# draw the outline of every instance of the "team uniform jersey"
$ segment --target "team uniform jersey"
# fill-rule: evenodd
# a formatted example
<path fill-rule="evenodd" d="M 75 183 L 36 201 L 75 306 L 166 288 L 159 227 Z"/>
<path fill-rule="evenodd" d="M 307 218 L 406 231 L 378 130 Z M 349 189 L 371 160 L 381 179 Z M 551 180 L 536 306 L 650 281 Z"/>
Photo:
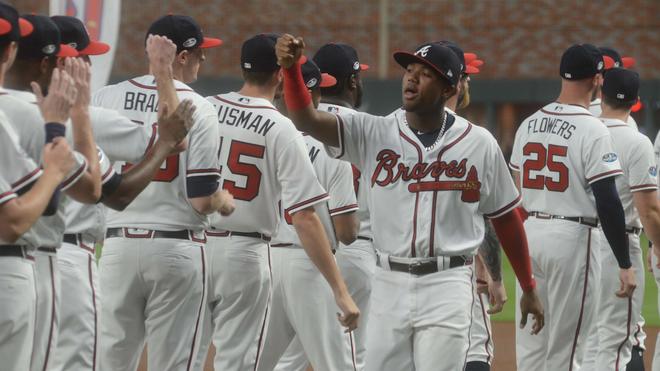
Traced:
<path fill-rule="evenodd" d="M 208 217 L 199 213 L 192 207 L 187 195 L 187 179 L 199 176 L 219 176 L 218 149 L 218 129 L 215 123 L 216 116 L 212 106 L 183 82 L 175 81 L 175 86 L 179 99 L 191 99 L 196 108 L 193 119 L 194 123 L 188 135 L 188 149 L 182 153 L 168 157 L 152 181 L 132 203 L 122 212 L 110 210 L 107 216 L 107 227 L 128 226 L 147 229 L 178 230 L 183 229 L 198 230 L 207 226 Z M 154 76 L 146 75 L 103 88 L 94 94 L 93 104 L 111 109 L 139 124 L 145 132 L 143 138 L 150 137 L 157 122 L 158 109 L 157 105 L 158 99 Z M 128 169 L 129 164 L 123 161 L 115 163 L 115 170 L 119 173 Z"/>
<path fill-rule="evenodd" d="M 476 126 L 456 115 L 454 123 L 433 146 L 426 148 L 406 124 L 405 112 L 401 111 L 387 117 L 379 117 L 362 113 L 337 115 L 339 147 L 326 147 L 330 155 L 350 161 L 368 175 L 372 230 L 378 250 L 399 257 L 417 257 L 474 254 L 483 239 L 485 229 L 483 215 L 490 217 L 500 216 L 516 207 L 520 198 L 507 169 L 503 156 L 495 139 L 486 129 Z"/>
<path fill-rule="evenodd" d="M 618 154 L 624 176 L 617 177 L 616 182 L 617 188 L 625 213 L 626 225 L 642 228 L 642 226 L 638 212 L 634 206 L 632 193 L 643 190 L 657 190 L 658 186 L 657 167 L 652 144 L 646 136 L 633 129 L 623 121 L 604 118 L 600 120 L 606 125 L 610 132 L 615 150 Z"/>
<path fill-rule="evenodd" d="M 523 121 L 517 131 L 509 167 L 520 173 L 521 188 L 524 208 L 530 212 L 538 212 L 571 217 L 597 217 L 595 201 L 590 184 L 605 178 L 622 174 L 618 156 L 614 151 L 611 138 L 607 128 L 584 107 L 555 103 L 550 103 Z"/>
<path fill-rule="evenodd" d="M 271 237 L 276 231 L 279 220 L 278 199 L 284 212 L 291 214 L 327 200 L 329 196 L 319 183 L 310 160 L 305 142 L 290 120 L 284 116 L 266 99 L 247 97 L 233 92 L 206 98 L 215 106 L 217 120 L 222 135 L 221 139 L 220 161 L 223 165 L 222 171 L 223 187 L 233 195 L 236 203 L 236 210 L 228 217 L 223 217 L 218 214 L 212 217 L 212 226 L 217 229 L 242 232 L 258 232 Z"/>
<path fill-rule="evenodd" d="M 308 135 L 303 135 L 308 150 L 310 159 L 320 183 L 327 191 L 330 197 L 327 203 L 317 204 L 315 208 L 323 225 L 331 245 L 332 249 L 337 249 L 338 242 L 336 238 L 332 220 L 333 216 L 356 211 L 358 207 L 353 185 L 353 171 L 350 163 L 330 158 L 325 152 L 322 143 Z M 290 216 L 284 214 L 282 209 L 281 219 L 276 236 L 272 239 L 273 246 L 280 244 L 292 244 L 296 246 L 303 246 L 291 223 Z"/>
<path fill-rule="evenodd" d="M 589 108 L 589 112 L 591 112 L 593 116 L 598 117 L 600 117 L 602 113 L 601 100 L 600 98 L 597 98 L 590 103 Z M 627 124 L 634 128 L 634 129 L 638 130 L 638 126 L 634 118 L 630 115 L 629 116 L 627 122 Z"/>
<path fill-rule="evenodd" d="M 43 119 L 36 103 L 36 98 L 33 93 L 8 89 L 0 89 L 0 108 L 7 116 L 11 125 L 18 136 L 20 147 L 27 153 L 29 157 L 37 163 L 41 163 L 43 148 L 46 136 Z M 41 216 L 28 233 L 36 235 L 36 240 L 29 246 L 36 247 L 42 246 L 55 247 L 60 246 L 65 228 L 65 212 L 66 204 L 72 201 L 67 197 L 61 197 L 56 213 L 51 216 Z M 87 168 L 87 161 L 83 155 L 74 151 L 74 156 L 76 163 L 73 170 L 67 175 L 62 183 L 61 191 L 65 191 L 78 181 L 83 175 Z M 28 185 L 31 180 L 26 180 L 23 184 Z M 67 132 L 72 130 L 69 126 Z"/>
<path fill-rule="evenodd" d="M 367 193 L 369 189 L 368 184 L 369 180 L 368 177 L 362 177 L 362 172 L 357 167 L 353 166 L 354 183 L 354 187 L 357 193 L 357 200 L 359 207 L 359 209 L 356 214 L 360 222 L 359 232 L 358 235 L 362 237 L 373 238 L 371 230 L 371 225 L 369 213 L 368 197 Z M 351 108 L 334 104 L 320 103 L 317 110 L 329 112 L 335 114 L 352 114 L 358 112 Z"/>
<path fill-rule="evenodd" d="M 0 174 L 0 205 L 18 197 L 25 190 L 24 186 L 30 184 L 38 178 L 43 173 L 39 167 L 25 152 L 19 145 L 17 136 L 4 113 L 0 112 L 0 168 L 2 171 Z M 29 231 L 12 244 L 30 245 L 35 246 L 38 242 L 37 237 L 33 231 Z M 7 244 L 7 242 L 0 239 L 0 244 Z"/>

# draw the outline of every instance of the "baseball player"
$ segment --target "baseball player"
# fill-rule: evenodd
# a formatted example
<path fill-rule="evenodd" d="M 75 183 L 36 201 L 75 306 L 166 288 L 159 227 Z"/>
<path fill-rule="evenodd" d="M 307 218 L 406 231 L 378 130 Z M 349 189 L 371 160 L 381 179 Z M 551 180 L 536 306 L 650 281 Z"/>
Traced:
<path fill-rule="evenodd" d="M 352 337 L 351 333 L 345 334 L 336 319 L 336 308 L 330 288 L 304 251 L 292 223 L 290 216 L 282 212 L 277 232 L 272 241 L 272 271 L 273 291 L 268 324 L 263 347 L 263 352 L 257 370 L 273 370 L 295 336 L 314 370 L 356 370 Z M 358 207 L 353 187 L 353 172 L 349 163 L 330 158 L 323 150 L 322 144 L 303 133 L 309 156 L 321 186 L 326 189 L 330 197 L 327 203 L 315 207 L 333 250 L 337 249 L 339 241 L 347 245 L 355 241 L 358 233 L 359 221 L 355 213 Z M 320 87 L 335 84 L 336 80 L 328 74 L 322 74 L 312 60 L 306 60 L 301 67 L 305 84 L 315 98 L 315 107 L 321 99 Z M 315 294 L 312 296 L 300 295 L 301 292 Z M 302 364 L 302 370 L 306 370 L 306 364 Z"/>
<path fill-rule="evenodd" d="M 634 59 L 627 57 L 624 59 L 615 49 L 608 47 L 600 47 L 599 49 L 603 56 L 604 65 L 605 70 L 618 67 L 629 68 L 634 65 Z M 600 88 L 595 91 L 594 97 L 589 106 L 589 111 L 596 117 L 600 117 L 602 111 L 601 107 L 602 97 L 601 89 Z M 629 115 L 627 123 L 636 129 L 638 128 L 637 124 L 633 117 Z M 602 87 L 602 79 L 598 81 Z"/>
<path fill-rule="evenodd" d="M 396 52 L 394 58 L 405 70 L 402 89 L 404 111 L 388 117 L 378 117 L 362 113 L 333 115 L 313 109 L 297 62 L 304 48 L 302 39 L 285 34 L 277 43 L 278 62 L 284 68 L 284 92 L 289 113 L 297 127 L 324 143 L 330 154 L 350 161 L 369 176 L 369 207 L 378 260 L 371 296 L 371 317 L 368 325 L 366 370 L 455 370 L 464 368 L 468 349 L 471 308 L 474 299 L 472 259 L 484 236 L 483 215 L 490 216 L 526 292 L 521 305 L 526 314 L 531 312 L 536 319 L 533 330 L 536 334 L 543 326 L 543 311 L 535 290 L 523 227 L 515 208 L 519 201 L 519 196 L 507 171 L 503 156 L 495 140 L 487 131 L 445 111 L 445 101 L 455 94 L 461 70 L 458 58 L 450 49 L 434 43 L 422 44 L 414 53 Z"/>
<path fill-rule="evenodd" d="M 172 40 L 177 47 L 169 72 L 142 76 L 103 88 L 94 95 L 93 104 L 116 110 L 121 114 L 143 124 L 143 130 L 151 131 L 153 123 L 158 122 L 158 106 L 178 107 L 178 99 L 190 99 L 195 106 L 194 123 L 187 137 L 187 150 L 167 158 L 146 188 L 121 212 L 110 210 L 107 216 L 106 239 L 99 267 L 101 306 L 99 343 L 99 364 L 103 370 L 135 370 L 145 342 L 149 344 L 148 363 L 149 370 L 169 370 L 190 369 L 198 347 L 203 305 L 206 295 L 205 229 L 208 222 L 208 215 L 220 210 L 226 213 L 232 212 L 231 197 L 218 189 L 219 165 L 217 156 L 219 145 L 215 114 L 210 104 L 185 84 L 196 80 L 200 63 L 205 60 L 204 49 L 220 45 L 220 39 L 205 38 L 198 24 L 189 16 L 169 15 L 157 19 L 150 27 L 146 35 L 160 35 Z M 176 94 L 163 94 L 157 87 L 164 76 L 173 76 Z M 121 174 L 127 173 L 130 164 L 117 162 L 114 169 Z"/>
<path fill-rule="evenodd" d="M 535 337 L 518 329 L 516 347 L 518 370 L 577 370 L 583 359 L 587 336 L 594 321 L 598 284 L 600 275 L 598 226 L 599 219 L 618 264 L 621 287 L 615 294 L 621 298 L 630 298 L 636 285 L 635 275 L 630 263 L 623 208 L 616 189 L 615 177 L 623 173 L 606 127 L 589 113 L 587 108 L 604 67 L 602 55 L 597 48 L 589 44 L 577 44 L 567 49 L 562 56 L 560 67 L 562 89 L 556 102 L 547 105 L 522 122 L 516 134 L 510 165 L 522 194 L 524 209 L 530 213 L 524 226 L 529 236 L 535 276 L 543 303 L 554 310 L 548 314 L 548 329 Z"/>
<path fill-rule="evenodd" d="M 637 73 L 620 68 L 614 68 L 605 72 L 602 88 L 602 113 L 600 119 L 609 129 L 624 172 L 623 176 L 617 178 L 617 186 L 626 214 L 626 230 L 629 242 L 631 261 L 636 272 L 643 272 L 644 268 L 639 236 L 642 226 L 652 242 L 660 239 L 660 206 L 657 201 L 657 168 L 650 140 L 645 136 L 626 124 L 632 106 L 638 101 L 639 77 Z M 611 295 L 611 291 L 619 284 L 611 275 L 603 274 L 600 283 L 598 306 L 600 310 L 595 335 L 595 345 L 588 347 L 597 354 L 593 363 L 585 364 L 584 370 L 600 370 L 611 368 L 623 370 L 631 359 L 635 340 L 632 335 L 640 318 L 644 292 L 644 278 L 642 274 L 638 278 L 636 293 L 628 300 L 622 300 Z M 604 273 L 615 269 L 616 263 L 613 257 L 601 248 L 600 264 Z M 593 344 L 590 337 L 589 345 Z"/>
<path fill-rule="evenodd" d="M 95 251 L 96 242 L 103 240 L 105 229 L 105 210 L 101 204 L 87 205 L 72 201 L 66 207 L 67 226 L 63 244 L 58 254 L 62 295 L 59 312 L 61 326 L 59 331 L 57 347 L 50 370 L 95 369 L 96 361 L 98 317 L 99 308 L 98 278 Z M 186 136 L 187 130 L 179 126 L 185 120 L 178 120 L 176 113 L 166 120 L 162 114 L 158 124 L 158 136 L 151 148 L 147 147 L 152 134 L 115 111 L 90 105 L 89 109 L 95 139 L 101 148 L 99 154 L 102 178 L 102 203 L 116 210 L 122 210 L 145 188 L 168 156 L 177 154 L 176 144 Z M 90 55 L 101 55 L 109 50 L 109 45 L 96 41 L 90 40 L 83 23 L 74 17 L 56 16 L 52 18 L 62 33 L 62 42 L 76 48 L 80 58 L 90 62 Z M 157 36 L 147 39 L 147 49 L 150 61 L 156 57 L 154 52 L 164 52 L 166 47 L 170 46 L 172 59 L 177 48 L 170 42 Z M 126 161 L 135 164 L 122 175 L 116 174 L 111 164 L 118 161 Z M 152 70 L 156 75 L 161 69 L 152 66 Z M 181 103 L 177 111 L 186 109 L 186 105 Z M 171 68 L 172 60 L 165 61 L 167 68 Z M 156 39 L 165 45 L 152 45 Z M 84 90 L 89 95 L 87 84 L 78 91 Z M 174 87 L 171 81 L 168 85 L 174 94 Z"/>
<path fill-rule="evenodd" d="M 69 196 L 81 202 L 95 203 L 100 194 L 100 178 L 96 146 L 92 137 L 87 110 L 76 97 L 75 77 L 70 74 L 82 67 L 68 59 L 66 65 L 69 73 L 53 69 L 58 57 L 76 56 L 75 49 L 61 45 L 59 31 L 49 18 L 35 15 L 24 16 L 33 26 L 33 32 L 19 41 L 16 63 L 6 76 L 5 82 L 10 89 L 5 89 L 0 97 L 0 106 L 8 116 L 18 136 L 22 148 L 37 162 L 41 162 L 41 148 L 45 141 L 65 134 L 67 125 L 71 130 L 78 165 L 72 174 L 63 182 L 62 189 Z M 56 251 L 60 247 L 65 226 L 64 209 L 68 198 L 62 197 L 50 216 L 44 216 L 34 225 L 34 232 L 39 236 L 34 254 L 35 260 L 37 303 L 35 338 L 31 366 L 32 370 L 41 370 L 47 367 L 57 340 L 59 318 L 57 314 L 60 290 Z M 50 96 L 66 92 L 71 110 L 71 125 L 47 124 L 48 132 L 44 133 L 43 123 L 52 121 L 43 114 L 44 100 L 40 93 L 47 90 Z M 65 116 L 58 118 L 56 122 L 66 122 L 69 116 L 68 111 Z M 43 108 L 40 114 L 38 104 Z"/>
<path fill-rule="evenodd" d="M 212 221 L 213 228 L 207 231 L 210 268 L 210 287 L 205 328 L 204 349 L 212 338 L 216 351 L 214 365 L 216 370 L 253 370 L 257 368 L 263 347 L 271 290 L 269 242 L 276 231 L 279 219 L 278 199 L 285 214 L 291 215 L 291 222 L 305 251 L 329 284 L 342 314 L 338 320 L 351 331 L 356 327 L 359 311 L 350 296 L 333 258 L 329 242 L 314 207 L 328 200 L 328 195 L 317 180 L 302 136 L 285 116 L 278 112 L 272 103 L 281 81 L 274 48 L 276 36 L 271 34 L 259 34 L 245 41 L 241 50 L 241 66 L 244 78 L 243 86 L 240 91 L 208 97 L 215 107 L 217 122 L 222 132 L 220 159 L 222 166 L 223 187 L 235 196 L 237 211 L 228 218 L 218 218 Z M 200 353 L 196 369 L 201 369 L 206 351 Z"/>
<path fill-rule="evenodd" d="M 652 272 L 655 279 L 656 285 L 660 292 L 660 245 L 656 244 L 651 244 L 647 257 L 648 267 L 649 271 Z M 652 364 L 652 371 L 660 371 L 660 346 L 658 345 L 660 342 L 660 334 L 656 338 L 656 344 Z M 656 162 L 656 167 L 660 165 L 660 131 L 656 137 L 654 143 L 654 151 Z M 659 295 L 658 306 L 660 312 L 660 297 Z"/>

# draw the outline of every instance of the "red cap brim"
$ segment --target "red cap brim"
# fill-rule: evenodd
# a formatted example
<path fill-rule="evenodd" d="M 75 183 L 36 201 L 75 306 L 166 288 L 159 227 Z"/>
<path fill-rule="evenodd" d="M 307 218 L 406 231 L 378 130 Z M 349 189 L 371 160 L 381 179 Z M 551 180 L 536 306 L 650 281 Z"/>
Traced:
<path fill-rule="evenodd" d="M 631 68 L 636 64 L 636 60 L 632 57 L 623 57 L 622 60 L 624 69 L 625 68 Z"/>
<path fill-rule="evenodd" d="M 470 63 L 470 65 L 478 68 L 484 64 L 484 61 L 479 59 L 477 59 Z"/>
<path fill-rule="evenodd" d="M 204 37 L 203 40 L 202 45 L 201 43 L 200 48 L 208 48 L 217 47 L 223 44 L 223 42 L 221 39 L 215 38 Z"/>
<path fill-rule="evenodd" d="M 101 55 L 107 53 L 110 49 L 110 45 L 102 42 L 96 41 L 90 41 L 90 43 L 87 47 L 82 50 L 77 52 L 81 55 Z"/>
<path fill-rule="evenodd" d="M 360 70 L 362 71 L 367 70 L 369 69 L 369 65 L 365 64 L 360 64 Z"/>
<path fill-rule="evenodd" d="M 631 107 L 631 111 L 633 112 L 637 112 L 641 110 L 643 108 L 643 104 L 642 104 L 641 100 L 638 99 L 637 103 L 636 103 Z"/>
<path fill-rule="evenodd" d="M 607 70 L 613 68 L 614 68 L 616 63 L 614 59 L 606 55 L 603 56 L 604 65 L 604 69 Z"/>
<path fill-rule="evenodd" d="M 10 32 L 12 28 L 12 27 L 11 23 L 4 19 L 0 19 L 0 35 L 4 35 Z"/>
<path fill-rule="evenodd" d="M 32 24 L 27 20 L 19 17 L 18 23 L 19 21 L 20 35 L 21 37 L 25 37 L 29 35 L 33 32 L 34 28 Z"/>
<path fill-rule="evenodd" d="M 336 85 L 337 81 L 336 78 L 326 73 L 322 73 L 321 76 L 321 80 L 320 87 L 324 88 L 326 87 L 330 87 Z"/>
<path fill-rule="evenodd" d="M 477 59 L 477 55 L 474 53 L 467 52 L 465 53 L 464 54 L 465 65 L 470 65 L 473 61 Z"/>
<path fill-rule="evenodd" d="M 468 74 L 476 74 L 480 72 L 480 70 L 476 67 L 472 65 L 467 65 L 466 68 L 465 73 Z"/>
<path fill-rule="evenodd" d="M 60 46 L 60 50 L 58 54 L 57 53 L 57 57 L 75 57 L 79 56 L 79 54 L 76 49 L 68 45 L 63 44 L 61 45 Z"/>

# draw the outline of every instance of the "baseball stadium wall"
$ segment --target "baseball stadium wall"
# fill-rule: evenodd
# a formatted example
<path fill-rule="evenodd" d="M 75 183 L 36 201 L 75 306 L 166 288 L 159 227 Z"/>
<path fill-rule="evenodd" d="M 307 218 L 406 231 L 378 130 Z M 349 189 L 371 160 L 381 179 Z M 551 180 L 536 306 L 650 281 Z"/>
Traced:
<path fill-rule="evenodd" d="M 645 107 L 634 115 L 642 131 L 654 138 L 660 120 L 660 0 L 465 0 L 461 1 L 439 0 L 286 0 L 123 0 L 121 6 L 121 24 L 111 81 L 145 73 L 146 66 L 143 47 L 146 29 L 158 16 L 169 13 L 191 15 L 201 24 L 206 34 L 224 39 L 224 45 L 207 53 L 207 59 L 200 72 L 199 82 L 194 85 L 204 95 L 236 89 L 240 79 L 239 57 L 242 42 L 252 35 L 263 32 L 287 32 L 304 37 L 310 57 L 324 43 L 334 41 L 347 42 L 357 48 L 361 62 L 371 66 L 363 75 L 365 82 L 365 104 L 363 110 L 382 114 L 392 112 L 400 103 L 400 68 L 390 56 L 396 50 L 410 50 L 425 41 L 454 40 L 467 52 L 475 52 L 485 63 L 472 79 L 471 87 L 473 103 L 466 113 L 469 119 L 492 128 L 506 150 L 518 122 L 545 102 L 553 101 L 559 90 L 558 66 L 561 53 L 571 44 L 588 42 L 596 45 L 614 47 L 624 56 L 634 57 L 643 83 L 640 95 Z M 48 13 L 48 0 L 8 0 L 22 12 Z"/>

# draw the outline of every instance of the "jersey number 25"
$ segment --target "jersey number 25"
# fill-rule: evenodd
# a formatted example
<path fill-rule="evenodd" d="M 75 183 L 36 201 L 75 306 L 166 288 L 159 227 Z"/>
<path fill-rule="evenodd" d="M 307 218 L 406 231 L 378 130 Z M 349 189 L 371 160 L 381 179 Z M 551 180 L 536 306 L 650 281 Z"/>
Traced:
<path fill-rule="evenodd" d="M 557 158 L 567 157 L 567 147 L 557 145 L 549 144 L 547 148 L 541 143 L 530 142 L 524 146 L 523 151 L 524 156 L 536 155 L 536 159 L 528 159 L 523 163 L 522 187 L 529 189 L 536 189 L 541 190 L 545 188 L 549 191 L 558 192 L 563 192 L 568 188 L 569 180 L 569 170 L 564 163 L 556 161 Z M 540 172 L 545 168 L 550 172 L 556 174 L 556 176 L 546 176 L 538 174 L 533 177 L 529 174 L 533 171 Z"/>

